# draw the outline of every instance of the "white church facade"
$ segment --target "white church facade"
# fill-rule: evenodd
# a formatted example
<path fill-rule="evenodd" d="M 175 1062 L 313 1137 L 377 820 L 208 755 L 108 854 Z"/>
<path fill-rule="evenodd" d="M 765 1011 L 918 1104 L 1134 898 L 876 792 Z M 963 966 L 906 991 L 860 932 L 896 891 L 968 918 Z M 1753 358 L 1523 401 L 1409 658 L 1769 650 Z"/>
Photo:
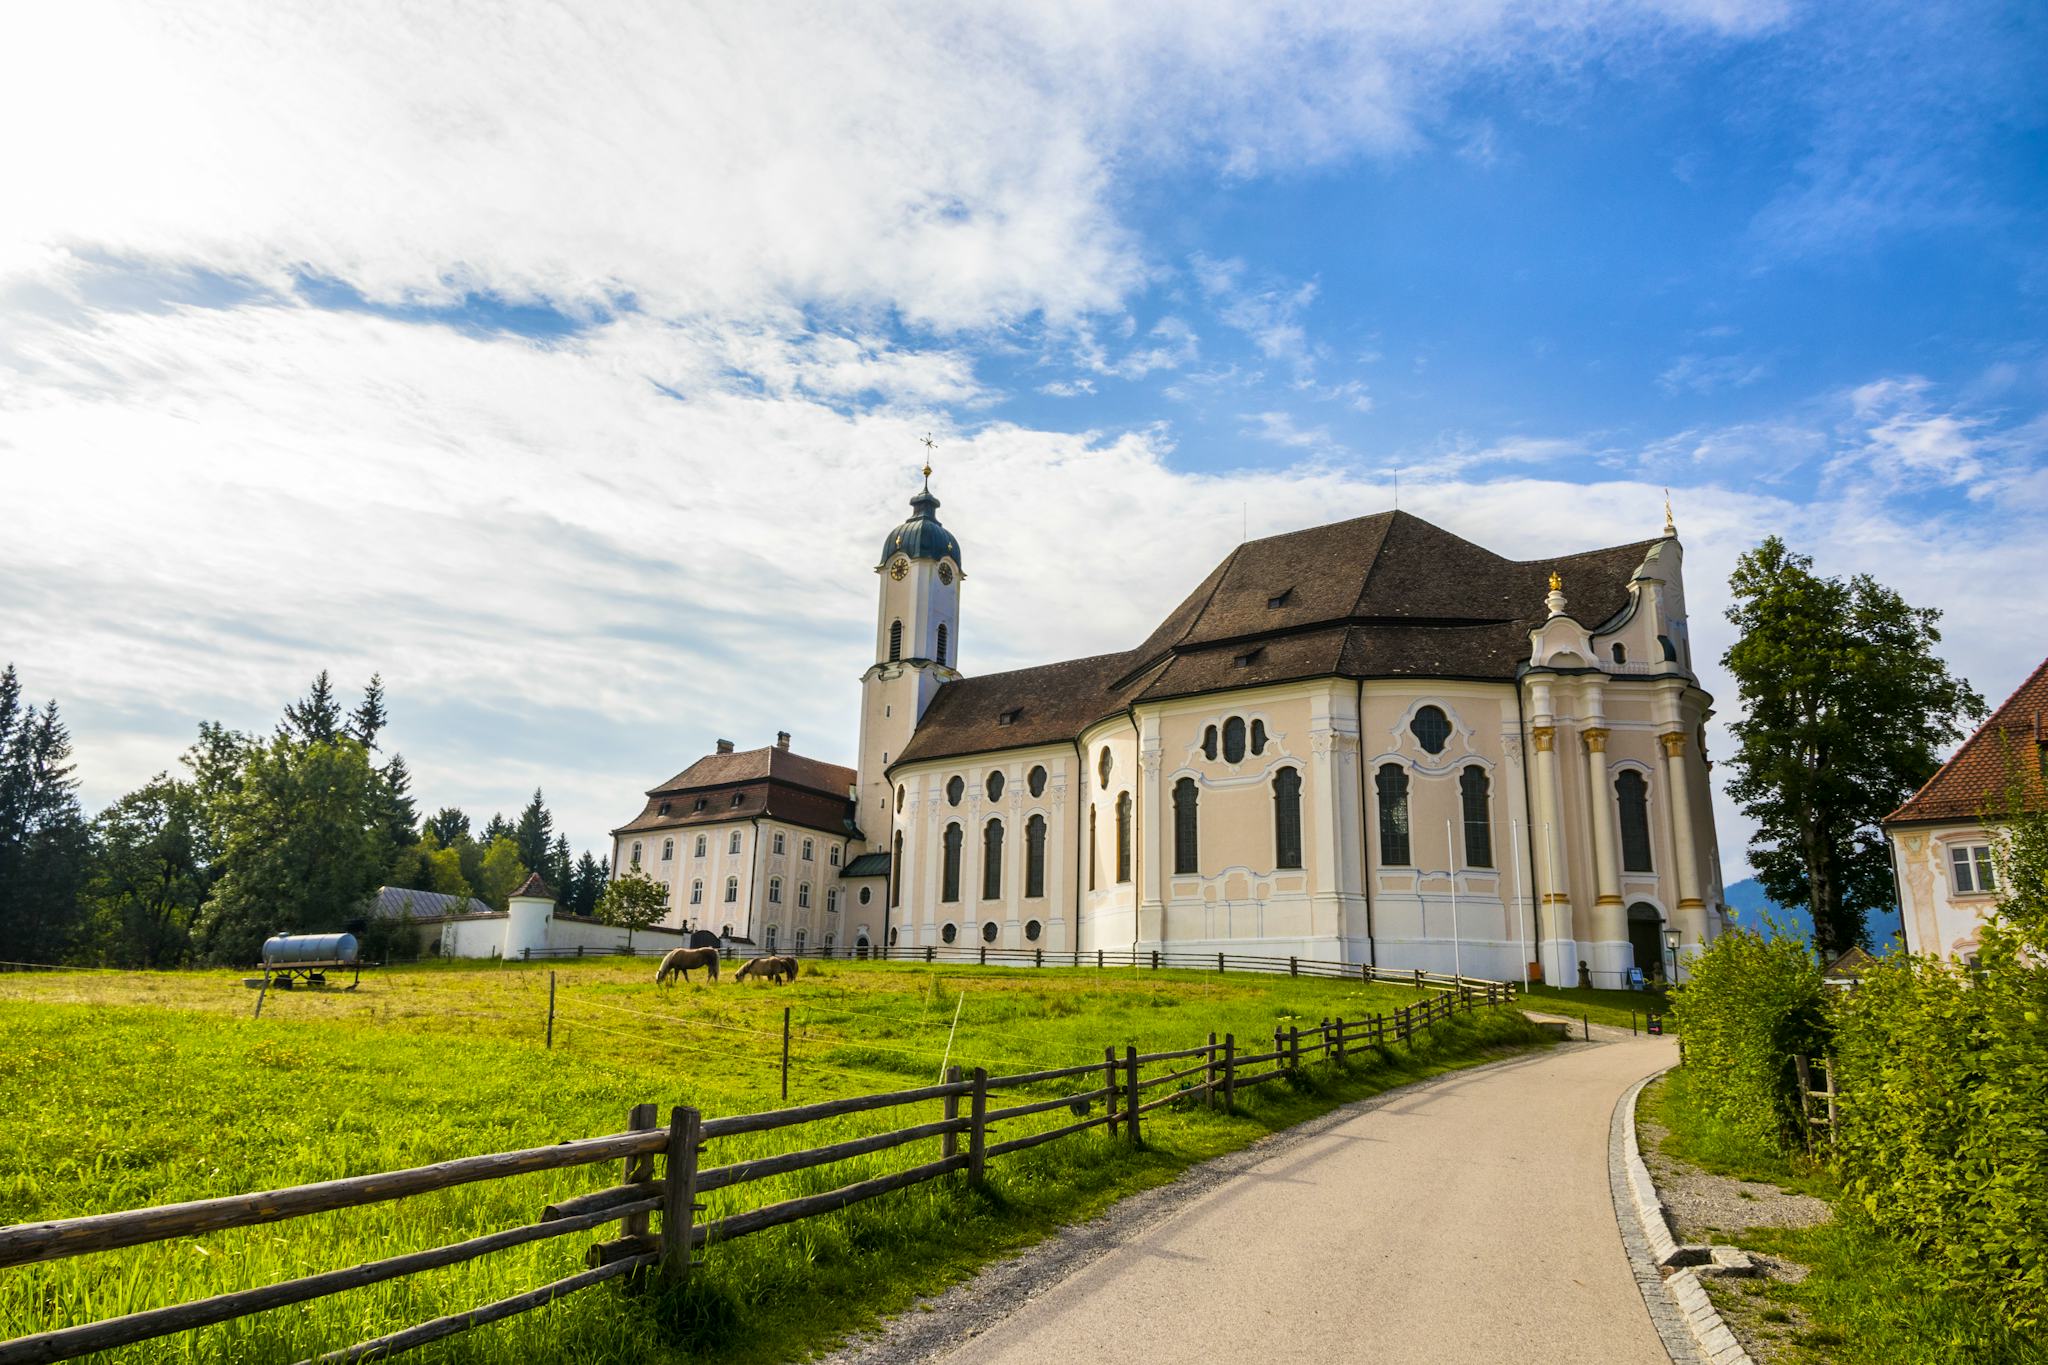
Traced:
<path fill-rule="evenodd" d="M 707 909 L 685 867 L 668 876 L 675 927 L 714 927 L 748 942 L 939 946 L 1269 954 L 1519 979 L 1526 965 L 1549 981 L 1613 986 L 1667 970 L 1669 929 L 1681 959 L 1700 950 L 1725 925 L 1702 733 L 1710 701 L 1693 672 L 1677 535 L 1532 563 L 1507 560 L 1404 512 L 1383 513 L 1241 544 L 1141 643 L 1129 651 L 980 676 L 961 669 L 963 555 L 927 486 L 881 549 L 874 660 L 864 676 L 857 771 L 801 760 L 815 794 L 844 774 L 838 805 L 784 797 L 790 828 L 842 848 L 837 873 L 800 908 L 770 891 L 762 858 L 710 878 L 720 901 Z M 649 848 L 702 841 L 689 822 L 718 816 L 728 844 L 743 812 L 711 810 L 727 788 L 690 780 L 694 767 L 649 794 L 640 816 L 615 832 L 614 867 L 648 866 Z"/>

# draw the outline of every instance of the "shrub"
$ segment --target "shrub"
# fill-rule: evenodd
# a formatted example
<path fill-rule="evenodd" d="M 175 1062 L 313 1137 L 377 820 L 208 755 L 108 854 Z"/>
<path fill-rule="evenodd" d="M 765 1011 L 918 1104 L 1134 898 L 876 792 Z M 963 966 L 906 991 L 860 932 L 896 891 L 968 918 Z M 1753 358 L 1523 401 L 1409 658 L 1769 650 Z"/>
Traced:
<path fill-rule="evenodd" d="M 1695 1093 L 1705 1110 L 1741 1133 L 1782 1150 L 1803 1143 L 1805 1134 L 1793 1056 L 1821 1053 L 1825 1035 L 1822 972 L 1803 942 L 1787 937 L 1769 938 L 1739 929 L 1723 934 L 1691 964 L 1689 984 L 1670 996 Z"/>
<path fill-rule="evenodd" d="M 1834 1159 L 1846 1185 L 1880 1229 L 1914 1247 L 1943 1286 L 1996 1307 L 2011 1326 L 2026 1331 L 2048 1322 L 2048 1103 L 2048 971 L 2005 925 L 1987 926 L 1977 972 L 1945 960 L 1897 955 L 1866 975 L 1861 987 L 1835 1004 L 1838 1120 Z"/>

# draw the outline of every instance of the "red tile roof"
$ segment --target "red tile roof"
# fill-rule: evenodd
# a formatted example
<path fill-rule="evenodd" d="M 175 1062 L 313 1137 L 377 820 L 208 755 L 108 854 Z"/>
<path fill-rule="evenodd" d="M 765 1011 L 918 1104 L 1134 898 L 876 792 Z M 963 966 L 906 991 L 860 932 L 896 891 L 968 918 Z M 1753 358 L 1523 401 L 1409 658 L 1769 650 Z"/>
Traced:
<path fill-rule="evenodd" d="M 1927 782 L 1914 796 L 1886 818 L 1883 824 L 1976 819 L 1990 800 L 2003 793 L 2011 763 L 2016 766 L 2034 803 L 2043 801 L 2043 746 L 2048 743 L 2048 659 L 2044 661 Z"/>
<path fill-rule="evenodd" d="M 556 893 L 548 885 L 539 872 L 533 872 L 517 891 L 513 893 L 514 897 L 528 897 L 546 899 L 553 902 Z"/>

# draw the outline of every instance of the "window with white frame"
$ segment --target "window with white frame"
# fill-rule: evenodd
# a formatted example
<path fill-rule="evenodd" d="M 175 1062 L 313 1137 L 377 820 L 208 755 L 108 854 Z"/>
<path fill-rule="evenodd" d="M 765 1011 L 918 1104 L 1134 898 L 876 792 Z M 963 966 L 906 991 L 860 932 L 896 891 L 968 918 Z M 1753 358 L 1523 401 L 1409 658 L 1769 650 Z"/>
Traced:
<path fill-rule="evenodd" d="M 797 904 L 799 908 L 809 909 L 811 902 L 811 884 L 807 881 L 799 883 Z"/>
<path fill-rule="evenodd" d="M 630 865 L 636 869 L 640 866 L 642 855 L 642 843 L 636 840 L 631 847 Z"/>
<path fill-rule="evenodd" d="M 801 858 L 806 861 L 814 860 L 814 840 L 805 837 L 801 845 Z"/>
<path fill-rule="evenodd" d="M 741 850 L 742 833 L 738 830 L 733 830 L 730 835 L 728 850 L 730 854 L 738 854 Z"/>
<path fill-rule="evenodd" d="M 726 881 L 724 892 L 724 901 L 728 904 L 736 903 L 738 896 L 738 880 L 736 876 L 729 876 Z"/>
<path fill-rule="evenodd" d="M 707 851 L 707 836 L 701 833 L 696 836 L 692 855 L 697 858 L 705 858 Z"/>
<path fill-rule="evenodd" d="M 782 855 L 785 851 L 785 838 L 782 832 L 778 831 L 773 834 L 772 851 L 774 855 Z"/>
<path fill-rule="evenodd" d="M 770 904 L 780 904 L 782 897 L 782 880 L 779 876 L 769 878 L 767 899 Z"/>
<path fill-rule="evenodd" d="M 835 844 L 829 847 L 829 862 L 831 866 L 836 867 L 841 866 L 841 847 Z"/>
<path fill-rule="evenodd" d="M 673 860 L 674 852 L 674 838 L 665 838 L 662 847 L 662 861 L 668 862 Z"/>
<path fill-rule="evenodd" d="M 697 905 L 702 904 L 704 884 L 703 880 L 693 880 L 690 900 L 690 904 Z"/>
<path fill-rule="evenodd" d="M 1985 844 L 1951 846 L 1949 851 L 1955 892 L 1959 894 L 1990 893 L 1996 889 L 1996 876 L 1989 846 Z"/>

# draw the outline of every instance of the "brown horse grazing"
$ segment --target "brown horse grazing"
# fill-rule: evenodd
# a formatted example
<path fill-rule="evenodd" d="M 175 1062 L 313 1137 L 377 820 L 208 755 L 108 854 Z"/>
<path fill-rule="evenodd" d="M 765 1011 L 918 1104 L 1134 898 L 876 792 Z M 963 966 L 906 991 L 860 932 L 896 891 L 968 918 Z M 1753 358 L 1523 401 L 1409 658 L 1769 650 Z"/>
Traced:
<path fill-rule="evenodd" d="M 785 979 L 793 981 L 797 977 L 798 969 L 796 958 L 789 956 L 765 956 L 753 959 L 746 963 L 736 975 L 735 981 L 764 977 L 772 983 L 781 984 Z"/>
<path fill-rule="evenodd" d="M 711 981 L 718 981 L 720 953 L 717 947 L 691 948 L 675 948 L 666 954 L 659 965 L 655 979 L 658 986 L 666 984 L 672 977 L 679 975 L 687 982 L 690 968 L 705 967 Z"/>

